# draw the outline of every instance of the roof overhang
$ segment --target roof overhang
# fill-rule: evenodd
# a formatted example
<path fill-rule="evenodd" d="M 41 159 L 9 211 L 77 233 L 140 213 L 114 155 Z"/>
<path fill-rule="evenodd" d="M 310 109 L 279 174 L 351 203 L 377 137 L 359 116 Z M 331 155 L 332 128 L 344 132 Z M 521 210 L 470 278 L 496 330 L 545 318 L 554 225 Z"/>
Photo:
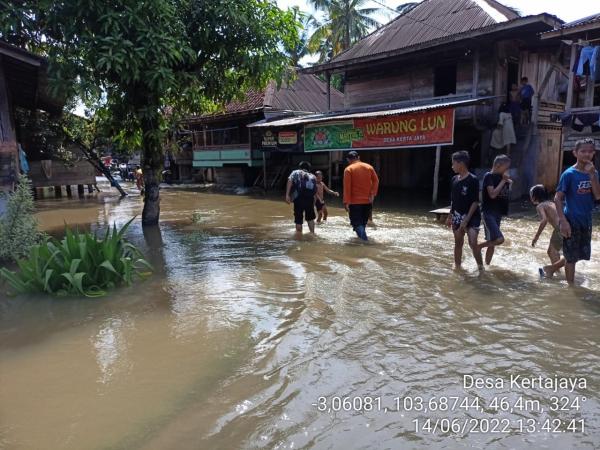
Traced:
<path fill-rule="evenodd" d="M 562 27 L 557 29 L 542 33 L 539 37 L 543 40 L 561 38 L 569 38 L 578 37 L 581 33 L 596 32 L 600 32 L 600 20 L 592 22 L 584 23 L 579 25 L 569 26 Z"/>
<path fill-rule="evenodd" d="M 493 96 L 466 98 L 464 96 L 459 98 L 446 97 L 437 99 L 431 99 L 426 103 L 413 102 L 412 104 L 405 104 L 388 105 L 387 109 L 380 105 L 378 108 L 366 108 L 359 110 L 342 111 L 323 114 L 316 114 L 298 117 L 290 117 L 277 120 L 262 120 L 248 125 L 249 128 L 290 127 L 307 124 L 373 117 L 383 117 L 391 115 L 398 115 L 438 109 L 463 107 L 486 103 L 498 97 Z"/>
<path fill-rule="evenodd" d="M 556 28 L 564 23 L 555 16 L 545 13 L 537 15 L 527 16 L 485 27 L 432 40 L 408 47 L 399 49 L 356 58 L 349 60 L 336 61 L 335 58 L 330 62 L 305 68 L 300 71 L 304 73 L 315 74 L 326 72 L 336 73 L 358 65 L 369 64 L 382 61 L 392 57 L 399 57 L 432 48 L 457 43 L 465 40 L 479 38 L 485 36 L 491 36 L 498 33 L 509 31 L 514 31 L 534 25 L 546 26 L 550 28 Z M 544 31 L 539 29 L 537 32 Z"/>
<path fill-rule="evenodd" d="M 65 102 L 48 94 L 47 65 L 46 59 L 0 40 L 0 63 L 4 71 L 8 87 L 12 95 L 12 100 L 15 105 L 29 109 L 41 109 L 52 114 L 60 114 Z"/>
<path fill-rule="evenodd" d="M 183 123 L 192 124 L 206 124 L 210 123 L 226 121 L 243 119 L 244 118 L 251 117 L 264 112 L 264 108 L 260 107 L 255 109 L 231 112 L 229 113 L 221 113 L 207 114 L 199 116 L 194 116 L 188 117 L 182 120 Z"/>

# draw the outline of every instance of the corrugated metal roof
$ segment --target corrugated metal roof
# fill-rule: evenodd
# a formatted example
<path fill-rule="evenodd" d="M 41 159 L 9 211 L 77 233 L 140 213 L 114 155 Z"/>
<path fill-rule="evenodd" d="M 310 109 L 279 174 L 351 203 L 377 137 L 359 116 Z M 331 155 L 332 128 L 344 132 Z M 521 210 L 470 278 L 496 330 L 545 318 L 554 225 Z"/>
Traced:
<path fill-rule="evenodd" d="M 579 19 L 572 22 L 566 23 L 561 26 L 542 34 L 541 39 L 549 39 L 564 36 L 571 36 L 576 34 L 593 30 L 600 30 L 600 13 L 596 14 Z"/>
<path fill-rule="evenodd" d="M 561 28 L 565 29 L 566 28 L 577 27 L 575 26 L 585 25 L 596 22 L 600 22 L 600 11 L 599 13 L 579 19 L 575 21 L 567 23 L 564 24 Z"/>
<path fill-rule="evenodd" d="M 264 90 L 250 90 L 246 95 L 244 100 L 231 102 L 225 105 L 224 110 L 216 113 L 202 115 L 195 119 L 213 118 L 233 114 L 263 110 L 278 111 L 292 111 L 313 113 L 327 111 L 327 90 L 326 83 L 313 74 L 298 73 L 296 79 L 290 84 L 284 82 L 278 90 L 275 81 L 270 82 Z M 331 110 L 340 109 L 343 105 L 343 94 L 332 87 L 331 92 Z"/>
<path fill-rule="evenodd" d="M 520 18 L 516 12 L 493 0 L 425 0 L 407 13 L 397 18 L 360 41 L 352 47 L 334 58 L 332 62 L 346 61 L 370 55 L 407 48 L 415 45 L 493 25 Z"/>
<path fill-rule="evenodd" d="M 423 111 L 452 107 L 466 106 L 483 103 L 496 97 L 491 96 L 481 97 L 457 100 L 440 101 L 433 103 L 422 104 L 403 107 L 371 111 L 349 112 L 310 115 L 298 117 L 290 117 L 273 121 L 262 120 L 248 125 L 249 128 L 279 127 L 283 127 L 306 124 L 307 123 L 317 123 L 331 121 L 347 120 L 356 118 L 379 117 Z"/>
<path fill-rule="evenodd" d="M 273 95 L 266 94 L 265 98 L 264 107 L 284 111 L 317 112 L 325 112 L 328 110 L 327 99 L 327 84 L 314 75 L 299 74 L 297 79 L 290 85 L 286 85 L 277 90 L 274 82 L 269 85 Z M 342 93 L 332 88 L 331 91 L 331 110 L 340 109 L 343 105 L 344 98 Z"/>

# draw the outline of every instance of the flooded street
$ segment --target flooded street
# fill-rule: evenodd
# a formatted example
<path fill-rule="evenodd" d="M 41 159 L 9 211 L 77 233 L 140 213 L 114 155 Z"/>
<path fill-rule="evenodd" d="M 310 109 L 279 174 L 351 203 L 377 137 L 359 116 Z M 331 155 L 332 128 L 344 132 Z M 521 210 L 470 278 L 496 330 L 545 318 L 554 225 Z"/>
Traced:
<path fill-rule="evenodd" d="M 536 268 L 545 263 L 550 230 L 545 230 L 537 249 L 530 244 L 538 224 L 532 211 L 505 222 L 506 245 L 498 249 L 492 266 L 480 276 L 467 250 L 464 273 L 452 271 L 452 234 L 427 213 L 427 205 L 401 212 L 376 208 L 370 244 L 363 245 L 354 237 L 342 208 L 330 205 L 330 221 L 317 228 L 317 236 L 294 239 L 291 209 L 284 201 L 172 188 L 161 191 L 161 229 L 143 232 L 138 217 L 127 235 L 146 254 L 156 270 L 151 278 L 100 299 L 28 297 L 0 298 L 0 449 L 315 449 L 599 448 L 600 438 L 600 226 L 595 229 L 592 262 L 578 265 L 577 289 L 567 289 L 565 279 L 540 281 Z M 38 220 L 47 231 L 59 231 L 65 222 L 97 230 L 141 214 L 142 200 L 135 194 L 122 201 L 109 192 L 96 198 L 38 200 Z M 573 388 L 509 383 L 512 375 L 524 378 L 566 377 L 579 383 Z M 463 385 L 472 378 L 489 377 L 494 383 Z"/>

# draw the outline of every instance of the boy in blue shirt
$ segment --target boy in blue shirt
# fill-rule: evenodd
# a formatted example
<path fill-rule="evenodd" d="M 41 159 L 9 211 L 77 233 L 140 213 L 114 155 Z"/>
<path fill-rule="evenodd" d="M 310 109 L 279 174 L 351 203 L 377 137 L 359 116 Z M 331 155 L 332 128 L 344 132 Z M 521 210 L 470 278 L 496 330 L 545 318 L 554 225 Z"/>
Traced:
<path fill-rule="evenodd" d="M 577 141 L 573 153 L 577 160 L 576 164 L 565 171 L 561 176 L 557 190 L 555 200 L 559 221 L 559 227 L 563 240 L 563 251 L 566 261 L 565 268 L 566 278 L 569 285 L 574 285 L 575 265 L 579 260 L 590 260 L 591 252 L 592 214 L 595 200 L 600 200 L 600 184 L 593 160 L 595 153 L 595 147 L 594 140 L 589 138 Z"/>

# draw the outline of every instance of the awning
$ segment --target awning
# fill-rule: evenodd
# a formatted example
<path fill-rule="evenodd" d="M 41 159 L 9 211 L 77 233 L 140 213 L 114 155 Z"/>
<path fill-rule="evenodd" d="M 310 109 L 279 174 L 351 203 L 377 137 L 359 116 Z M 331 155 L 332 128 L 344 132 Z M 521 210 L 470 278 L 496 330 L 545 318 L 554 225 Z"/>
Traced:
<path fill-rule="evenodd" d="M 485 103 L 497 97 L 492 96 L 468 98 L 461 97 L 461 99 L 451 100 L 446 98 L 422 104 L 416 104 L 419 102 L 414 102 L 410 105 L 403 106 L 395 105 L 391 105 L 387 108 L 369 109 L 318 114 L 296 117 L 289 117 L 277 120 L 271 120 L 265 119 L 248 125 L 249 128 L 288 127 L 331 121 L 357 119 L 379 117 L 447 108 L 462 107 Z"/>

